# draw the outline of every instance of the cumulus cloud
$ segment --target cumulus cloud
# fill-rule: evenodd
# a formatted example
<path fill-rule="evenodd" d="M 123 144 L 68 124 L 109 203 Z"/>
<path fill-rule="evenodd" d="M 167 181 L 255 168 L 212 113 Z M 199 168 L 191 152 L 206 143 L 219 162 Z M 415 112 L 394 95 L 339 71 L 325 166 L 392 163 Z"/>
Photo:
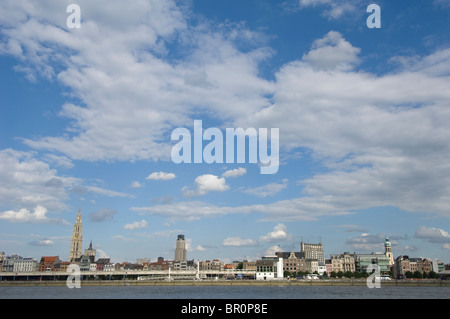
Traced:
<path fill-rule="evenodd" d="M 187 197 L 197 196 L 204 195 L 209 192 L 213 191 L 217 191 L 222 192 L 228 190 L 230 186 L 226 185 L 225 177 L 218 178 L 220 177 L 211 174 L 199 175 L 195 180 L 196 189 L 192 190 L 186 187 L 185 186 L 182 190 L 184 196 Z"/>
<path fill-rule="evenodd" d="M 236 177 L 241 176 L 247 173 L 247 170 L 244 168 L 240 167 L 240 168 L 229 170 L 223 173 L 222 176 L 225 177 Z"/>
<path fill-rule="evenodd" d="M 2 182 L 0 185 L 0 201 L 1 205 L 20 207 L 30 209 L 37 206 L 56 211 L 60 211 L 67 208 L 65 202 L 69 197 L 69 192 L 80 184 L 81 180 L 76 178 L 59 176 L 57 170 L 53 169 L 46 163 L 35 158 L 33 153 L 29 152 L 21 152 L 10 149 L 0 150 L 0 179 Z"/>
<path fill-rule="evenodd" d="M 316 40 L 313 44 L 312 49 L 306 54 L 304 54 L 302 59 L 316 69 L 321 70 L 331 70 L 335 69 L 344 71 L 353 69 L 354 65 L 358 64 L 359 62 L 358 54 L 360 53 L 360 49 L 351 45 L 348 41 L 345 40 L 339 32 L 331 31 L 320 39 Z"/>
<path fill-rule="evenodd" d="M 261 242 L 262 241 L 269 241 L 267 242 L 280 241 L 285 240 L 291 238 L 291 236 L 287 234 L 286 229 L 287 229 L 286 225 L 280 223 L 274 227 L 274 230 L 266 235 L 260 237 Z"/>
<path fill-rule="evenodd" d="M 160 171 L 161 172 L 154 172 L 150 174 L 145 178 L 148 180 L 170 180 L 176 178 L 176 175 L 173 173 L 168 173 Z"/>
<path fill-rule="evenodd" d="M 62 224 L 70 224 L 66 220 L 57 218 L 49 218 L 47 215 L 47 208 L 39 205 L 35 207 L 33 212 L 27 209 L 23 208 L 17 211 L 10 210 L 0 213 L 0 219 L 5 220 L 12 222 L 27 223 L 39 223 Z"/>

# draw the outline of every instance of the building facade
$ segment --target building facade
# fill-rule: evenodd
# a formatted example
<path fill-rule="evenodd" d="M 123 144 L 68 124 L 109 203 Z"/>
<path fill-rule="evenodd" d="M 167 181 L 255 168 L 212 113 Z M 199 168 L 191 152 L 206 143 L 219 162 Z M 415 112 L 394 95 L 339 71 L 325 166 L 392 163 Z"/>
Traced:
<path fill-rule="evenodd" d="M 355 255 L 347 252 L 342 253 L 344 254 L 334 254 L 330 255 L 331 268 L 331 272 L 333 272 L 338 273 L 339 271 L 346 272 L 355 272 L 356 270 L 355 259 Z"/>
<path fill-rule="evenodd" d="M 381 253 L 374 253 L 370 254 L 355 254 L 355 270 L 358 272 L 367 272 L 368 265 L 378 265 L 381 274 L 385 274 L 390 272 L 390 263 L 389 259 L 385 254 Z"/>
<path fill-rule="evenodd" d="M 262 259 L 256 261 L 256 280 L 268 280 L 281 279 L 284 277 L 283 270 L 283 258 L 275 257 L 262 257 Z"/>
<path fill-rule="evenodd" d="M 301 242 L 301 252 L 304 253 L 304 258 L 307 259 L 317 260 L 320 263 L 324 265 L 325 261 L 323 247 L 322 243 L 317 244 L 313 244 Z"/>

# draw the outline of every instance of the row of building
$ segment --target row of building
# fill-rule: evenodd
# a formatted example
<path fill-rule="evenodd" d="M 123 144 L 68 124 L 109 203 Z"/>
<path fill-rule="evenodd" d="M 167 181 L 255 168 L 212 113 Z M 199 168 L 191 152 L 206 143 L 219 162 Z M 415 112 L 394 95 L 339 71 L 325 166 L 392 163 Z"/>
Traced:
<path fill-rule="evenodd" d="M 160 270 L 211 270 L 226 273 L 227 270 L 237 270 L 252 271 L 256 273 L 255 279 L 266 280 L 307 273 L 330 277 L 335 273 L 365 273 L 370 265 L 378 265 L 381 274 L 388 274 L 396 278 L 404 278 L 407 273 L 415 273 L 428 274 L 432 272 L 439 273 L 450 266 L 438 260 L 432 260 L 421 258 L 410 258 L 406 256 L 398 256 L 395 260 L 392 254 L 391 244 L 386 237 L 384 253 L 361 254 L 345 252 L 341 254 L 331 254 L 329 258 L 325 259 L 322 243 L 316 244 L 301 243 L 299 252 L 278 252 L 271 256 L 265 256 L 255 261 L 234 261 L 230 263 L 225 263 L 217 259 L 200 261 L 187 260 L 187 253 L 184 236 L 179 234 L 176 244 L 174 260 L 167 260 L 162 257 L 153 262 L 148 258 L 139 259 L 134 263 L 112 263 L 109 258 L 96 258 L 96 251 L 92 246 L 92 242 L 82 255 L 69 261 L 63 261 L 57 256 L 42 256 L 39 262 L 33 258 L 24 258 L 18 255 L 5 256 L 4 252 L 0 252 L 0 271 L 4 272 L 67 271 L 69 264 L 78 264 L 81 271 L 119 271 L 128 270 L 132 271 L 141 270 L 145 271 Z"/>
<path fill-rule="evenodd" d="M 444 263 L 438 260 L 431 260 L 420 258 L 410 258 L 406 256 L 400 256 L 394 259 L 392 247 L 388 237 L 384 242 L 385 253 L 360 254 L 345 252 L 341 254 L 331 254 L 329 259 L 325 259 L 322 243 L 315 244 L 300 242 L 300 252 L 278 252 L 272 256 L 265 256 L 255 261 L 237 261 L 227 264 L 217 259 L 194 262 L 194 260 L 188 260 L 185 237 L 184 235 L 178 235 L 175 246 L 174 260 L 165 260 L 162 256 L 152 263 L 149 258 L 139 259 L 134 263 L 112 263 L 109 258 L 96 258 L 96 251 L 90 242 L 89 248 L 82 252 L 82 242 L 83 232 L 81 210 L 78 211 L 74 225 L 68 261 L 63 261 L 57 256 L 42 256 L 39 262 L 32 258 L 24 258 L 18 255 L 6 256 L 0 251 L 0 272 L 66 271 L 70 264 L 78 264 L 81 271 L 105 271 L 142 270 L 146 271 L 159 270 L 211 270 L 220 272 L 239 269 L 255 272 L 257 279 L 263 280 L 293 276 L 306 273 L 331 276 L 338 273 L 365 273 L 370 265 L 378 265 L 381 274 L 388 274 L 397 278 L 404 278 L 406 274 L 418 272 L 424 274 L 433 272 L 438 273 L 444 270 Z"/>

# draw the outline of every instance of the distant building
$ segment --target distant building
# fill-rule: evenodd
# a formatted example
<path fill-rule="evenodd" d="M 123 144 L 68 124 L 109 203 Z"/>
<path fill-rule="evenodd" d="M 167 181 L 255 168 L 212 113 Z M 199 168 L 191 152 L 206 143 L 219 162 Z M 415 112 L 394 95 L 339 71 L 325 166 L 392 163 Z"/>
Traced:
<path fill-rule="evenodd" d="M 176 240 L 175 256 L 174 260 L 175 262 L 179 261 L 180 262 L 187 261 L 187 255 L 186 244 L 185 240 L 184 235 L 178 235 L 177 242 Z"/>
<path fill-rule="evenodd" d="M 330 255 L 331 259 L 331 271 L 336 273 L 340 271 L 344 272 L 355 272 L 356 268 L 355 267 L 355 254 L 350 254 L 349 252 L 345 252 L 342 254 L 332 254 Z"/>
<path fill-rule="evenodd" d="M 91 241 L 88 249 L 85 250 L 84 255 L 84 256 L 88 256 L 93 257 L 94 262 L 95 262 L 96 252 L 95 248 L 94 250 L 92 246 L 92 241 Z"/>
<path fill-rule="evenodd" d="M 305 272 L 306 270 L 306 261 L 304 257 L 304 253 L 291 251 L 292 252 L 277 252 L 276 255 L 283 260 L 283 271 L 286 271 L 292 273 Z"/>
<path fill-rule="evenodd" d="M 15 261 L 13 267 L 13 271 L 16 272 L 30 272 L 37 271 L 38 269 L 38 265 L 36 259 L 32 258 L 23 258 Z"/>
<path fill-rule="evenodd" d="M 325 264 L 325 261 L 323 247 L 322 243 L 317 244 L 313 244 L 301 242 L 301 252 L 304 253 L 304 258 L 307 259 L 314 259 L 318 261 L 320 263 Z"/>
<path fill-rule="evenodd" d="M 156 262 L 149 263 L 148 267 L 150 271 L 151 270 L 167 270 L 173 266 L 173 262 L 172 261 L 164 260 L 164 258 L 159 256 Z"/>
<path fill-rule="evenodd" d="M 61 261 L 58 256 L 42 256 L 39 265 L 39 271 L 59 271 Z"/>
<path fill-rule="evenodd" d="M 266 280 L 281 279 L 284 277 L 283 268 L 283 258 L 275 257 L 262 257 L 262 259 L 256 261 L 256 280 Z"/>
<path fill-rule="evenodd" d="M 388 237 L 386 237 L 384 247 L 385 245 L 385 254 L 388 259 L 389 257 L 389 265 L 391 269 L 391 271 L 393 267 L 395 262 L 394 260 L 394 256 L 393 256 L 391 244 Z"/>
<path fill-rule="evenodd" d="M 77 215 L 75 224 L 73 230 L 69 255 L 69 262 L 74 262 L 80 259 L 82 254 L 82 224 L 81 209 L 79 209 Z"/>
<path fill-rule="evenodd" d="M 14 270 L 14 265 L 16 261 L 23 259 L 23 257 L 19 255 L 15 254 L 12 255 L 8 256 L 7 256 L 3 258 L 2 267 L 2 272 L 13 272 Z"/>
<path fill-rule="evenodd" d="M 374 253 L 370 254 L 355 254 L 355 270 L 358 272 L 367 272 L 367 269 L 369 265 L 373 264 L 378 265 L 381 274 L 384 274 L 390 272 L 390 263 L 389 259 L 385 254 L 381 253 Z"/>
<path fill-rule="evenodd" d="M 224 268 L 224 263 L 217 259 L 215 259 L 211 261 L 209 260 L 203 261 L 199 261 L 199 270 L 212 270 L 223 271 L 225 267 Z"/>

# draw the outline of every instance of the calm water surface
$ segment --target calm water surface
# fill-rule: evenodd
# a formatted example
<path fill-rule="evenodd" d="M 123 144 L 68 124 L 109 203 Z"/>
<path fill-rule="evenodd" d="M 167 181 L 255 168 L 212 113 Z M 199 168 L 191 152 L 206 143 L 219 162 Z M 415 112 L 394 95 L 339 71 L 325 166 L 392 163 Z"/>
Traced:
<path fill-rule="evenodd" d="M 0 287 L 0 299 L 77 299 L 81 298 L 92 299 L 450 299 L 450 287 L 384 287 L 370 289 L 364 286 L 235 286 L 87 286 L 76 289 L 70 289 L 64 286 L 56 287 Z"/>

